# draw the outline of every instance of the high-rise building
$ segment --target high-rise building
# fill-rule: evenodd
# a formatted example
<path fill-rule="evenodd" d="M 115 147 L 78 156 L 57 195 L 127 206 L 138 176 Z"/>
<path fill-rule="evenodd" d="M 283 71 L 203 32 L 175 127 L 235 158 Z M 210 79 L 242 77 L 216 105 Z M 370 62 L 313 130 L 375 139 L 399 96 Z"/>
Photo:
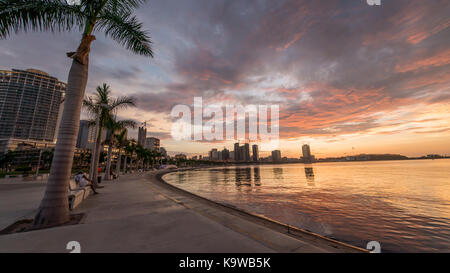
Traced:
<path fill-rule="evenodd" d="M 211 161 L 215 161 L 219 160 L 219 154 L 217 149 L 215 148 L 211 150 L 210 149 L 209 156 L 209 160 Z"/>
<path fill-rule="evenodd" d="M 302 153 L 304 158 L 310 158 L 311 156 L 310 146 L 308 144 L 304 144 L 302 147 Z"/>
<path fill-rule="evenodd" d="M 240 156 L 239 149 L 239 143 L 235 143 L 234 146 L 234 161 L 240 161 L 239 154 Z"/>
<path fill-rule="evenodd" d="M 222 151 L 222 160 L 229 160 L 230 158 L 230 153 L 228 149 L 224 148 Z"/>
<path fill-rule="evenodd" d="M 89 121 L 87 120 L 80 120 L 80 122 L 77 140 L 76 147 L 82 149 L 88 149 L 89 145 L 95 141 L 95 137 L 93 137 L 92 129 L 96 126 L 90 126 Z"/>
<path fill-rule="evenodd" d="M 272 161 L 275 162 L 280 162 L 281 160 L 281 154 L 280 150 L 276 150 L 272 151 Z"/>
<path fill-rule="evenodd" d="M 96 141 L 96 136 L 97 132 L 96 132 L 98 129 L 95 124 L 90 124 L 89 120 L 80 120 L 80 122 L 77 140 L 76 147 L 80 149 L 93 149 L 94 146 Z M 111 130 L 103 128 L 102 132 L 101 143 L 102 143 L 109 140 L 112 134 Z M 101 152 L 105 148 L 103 144 L 101 147 Z M 125 136 L 126 139 L 127 134 L 127 130 Z"/>
<path fill-rule="evenodd" d="M 66 84 L 51 76 L 45 72 L 33 69 L 23 70 L 13 69 L 12 71 L 6 70 L 0 70 L 0 152 L 5 152 L 9 150 L 15 150 L 18 144 L 27 144 L 36 147 L 51 147 L 55 145 L 56 141 L 59 122 L 61 116 L 64 96 L 66 88 Z"/>
<path fill-rule="evenodd" d="M 251 161 L 250 152 L 250 147 L 249 143 L 245 143 L 244 146 L 244 161 L 247 162 Z"/>
<path fill-rule="evenodd" d="M 137 144 L 143 146 L 145 146 L 146 139 L 147 133 L 147 129 L 144 127 L 139 127 L 138 130 L 138 140 Z"/>
<path fill-rule="evenodd" d="M 302 147 L 302 155 L 304 155 L 300 158 L 306 163 L 311 163 L 315 159 L 313 155 L 311 154 L 310 147 L 308 144 L 304 144 Z"/>
<path fill-rule="evenodd" d="M 144 147 L 153 151 L 155 151 L 159 152 L 160 150 L 160 139 L 153 137 L 149 137 L 147 138 L 146 138 Z"/>
<path fill-rule="evenodd" d="M 245 144 L 241 146 L 239 146 L 239 143 L 235 143 L 234 146 L 234 160 L 237 161 L 242 161 L 247 162 L 251 161 L 250 152 L 250 147 L 248 143 Z"/>
<path fill-rule="evenodd" d="M 258 162 L 259 160 L 259 150 L 258 145 L 254 144 L 253 146 L 252 144 L 252 154 L 253 158 L 252 158 L 254 162 Z"/>

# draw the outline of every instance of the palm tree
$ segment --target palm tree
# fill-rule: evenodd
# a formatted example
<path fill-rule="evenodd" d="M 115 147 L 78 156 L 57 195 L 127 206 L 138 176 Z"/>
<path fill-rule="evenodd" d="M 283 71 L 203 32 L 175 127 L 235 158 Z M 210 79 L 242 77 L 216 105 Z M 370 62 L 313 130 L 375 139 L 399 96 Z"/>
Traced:
<path fill-rule="evenodd" d="M 123 171 L 124 175 L 127 171 L 128 154 L 128 148 L 130 145 L 130 141 L 126 139 L 125 139 L 123 144 L 124 154 L 124 158 Z"/>
<path fill-rule="evenodd" d="M 125 149 L 127 153 L 127 158 L 129 155 L 130 159 L 130 165 L 129 167 L 131 173 L 133 166 L 133 159 L 134 153 L 136 149 L 136 141 L 133 139 L 131 139 L 128 144 L 126 148 Z M 126 173 L 128 169 L 127 166 L 127 160 L 125 163 L 125 171 Z"/>
<path fill-rule="evenodd" d="M 142 29 L 142 25 L 132 13 L 137 8 L 147 0 L 80 0 L 76 1 L 62 0 L 0 0 L 0 38 L 5 38 L 13 32 L 28 31 L 64 31 L 76 28 L 82 31 L 81 40 L 76 51 L 67 53 L 68 57 L 73 59 L 69 74 L 65 97 L 65 101 L 71 103 L 65 103 L 60 125 L 54 157 L 47 185 L 45 194 L 34 220 L 34 228 L 40 228 L 63 224 L 69 221 L 68 196 L 68 186 L 79 124 L 80 113 L 88 76 L 89 55 L 91 43 L 95 40 L 94 31 L 102 31 L 117 42 L 133 52 L 140 55 L 153 57 L 150 39 L 147 32 Z"/>
<path fill-rule="evenodd" d="M 136 126 L 136 122 L 132 120 L 123 120 L 117 121 L 114 119 L 110 119 L 105 123 L 106 127 L 111 133 L 109 138 L 107 142 L 108 142 L 108 146 L 107 163 L 105 173 L 105 180 L 110 180 L 111 161 L 112 153 L 112 149 L 116 142 L 115 135 L 116 132 L 126 132 L 125 128 L 135 128 Z"/>
<path fill-rule="evenodd" d="M 107 126 L 108 122 L 112 127 L 114 116 L 118 110 L 126 108 L 130 106 L 135 106 L 135 100 L 131 97 L 123 96 L 115 99 L 111 97 L 110 87 L 105 82 L 102 86 L 98 86 L 94 95 L 87 98 L 83 101 L 83 105 L 91 115 L 95 117 L 98 129 L 91 173 L 92 174 L 91 178 L 93 181 L 96 188 L 97 182 L 98 165 L 100 153 L 102 134 L 103 128 Z M 128 120 L 118 125 L 125 126 L 135 125 L 133 121 Z M 114 131 L 110 133 L 113 135 Z"/>
<path fill-rule="evenodd" d="M 118 157 L 116 165 L 116 176 L 119 177 L 120 175 L 121 157 L 122 156 L 121 153 L 122 149 L 126 147 L 127 143 L 127 139 L 126 138 L 127 134 L 127 130 L 125 129 L 121 130 L 118 135 L 117 133 L 115 136 L 116 144 L 117 149 L 118 147 Z"/>
<path fill-rule="evenodd" d="M 138 145 L 136 146 L 137 164 L 137 169 L 142 168 L 140 169 L 144 169 L 144 161 L 147 155 L 148 151 L 149 150 L 140 145 Z"/>

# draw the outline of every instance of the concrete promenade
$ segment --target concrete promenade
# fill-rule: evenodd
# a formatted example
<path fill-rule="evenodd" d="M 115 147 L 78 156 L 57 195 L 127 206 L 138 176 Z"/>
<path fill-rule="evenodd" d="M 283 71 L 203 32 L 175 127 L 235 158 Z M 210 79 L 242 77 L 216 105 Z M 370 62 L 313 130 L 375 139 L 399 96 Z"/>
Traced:
<path fill-rule="evenodd" d="M 171 253 L 175 252 L 206 253 L 236 252 L 243 253 L 291 252 L 346 252 L 350 250 L 335 248 L 321 242 L 304 241 L 284 234 L 262 225 L 200 202 L 172 191 L 160 184 L 154 174 L 136 174 L 124 175 L 119 179 L 101 184 L 106 186 L 99 190 L 101 194 L 89 197 L 72 213 L 86 213 L 81 224 L 0 236 L 0 252 L 69 252 L 66 248 L 68 241 L 78 241 L 81 246 L 81 252 L 156 252 Z M 33 182 L 26 185 L 0 185 L 0 229 L 21 218 L 31 219 L 44 193 L 45 184 L 41 182 Z"/>

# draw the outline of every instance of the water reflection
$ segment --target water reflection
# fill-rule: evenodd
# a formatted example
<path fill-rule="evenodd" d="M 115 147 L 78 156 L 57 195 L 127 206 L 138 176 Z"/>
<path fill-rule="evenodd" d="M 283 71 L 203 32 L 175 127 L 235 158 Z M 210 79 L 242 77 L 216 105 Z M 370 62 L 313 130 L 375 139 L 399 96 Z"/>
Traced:
<path fill-rule="evenodd" d="M 277 180 L 283 180 L 283 168 L 273 168 L 274 178 Z"/>
<path fill-rule="evenodd" d="M 260 186 L 261 184 L 260 168 L 259 167 L 255 167 L 253 168 L 254 182 L 255 186 Z"/>
<path fill-rule="evenodd" d="M 242 168 L 237 167 L 236 169 L 235 167 L 235 177 L 236 185 L 241 186 L 239 185 L 251 186 L 251 169 L 250 167 Z"/>
<path fill-rule="evenodd" d="M 382 252 L 448 252 L 450 247 L 450 166 L 450 160 L 429 160 L 405 161 L 328 163 L 300 165 L 296 164 L 248 166 L 180 172 L 165 175 L 164 179 L 170 183 L 205 197 L 222 202 L 229 203 L 246 210 L 262 214 L 288 224 L 313 231 L 323 235 L 338 239 L 364 248 L 369 240 L 380 241 L 382 245 Z"/>
<path fill-rule="evenodd" d="M 314 175 L 314 171 L 312 167 L 306 167 L 304 168 L 305 172 L 306 181 L 308 186 L 314 186 L 315 184 Z"/>

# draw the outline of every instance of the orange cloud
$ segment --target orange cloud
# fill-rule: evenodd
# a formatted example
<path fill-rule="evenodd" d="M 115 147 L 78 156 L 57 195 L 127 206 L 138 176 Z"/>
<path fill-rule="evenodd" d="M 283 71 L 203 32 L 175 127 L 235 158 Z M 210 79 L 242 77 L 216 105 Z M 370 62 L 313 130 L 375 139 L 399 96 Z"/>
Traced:
<path fill-rule="evenodd" d="M 425 69 L 433 67 L 438 67 L 450 64 L 450 49 L 446 50 L 446 51 L 438 53 L 433 56 L 427 58 L 421 59 L 415 61 L 402 64 L 398 64 L 395 68 L 396 72 L 402 72 L 400 73 L 406 72 L 413 71 L 421 69 Z"/>

